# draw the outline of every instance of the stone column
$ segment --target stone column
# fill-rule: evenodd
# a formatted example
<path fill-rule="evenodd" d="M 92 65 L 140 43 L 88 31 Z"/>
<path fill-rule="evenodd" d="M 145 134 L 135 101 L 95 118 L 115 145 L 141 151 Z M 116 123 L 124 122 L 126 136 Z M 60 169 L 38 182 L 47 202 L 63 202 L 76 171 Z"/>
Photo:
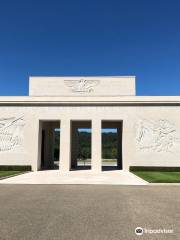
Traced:
<path fill-rule="evenodd" d="M 28 150 L 30 154 L 30 159 L 32 162 L 32 170 L 34 171 L 38 171 L 40 169 L 40 165 L 41 161 L 40 160 L 41 150 L 40 145 L 41 141 L 41 137 L 39 129 L 40 128 L 38 119 L 33 119 L 33 117 L 30 122 L 31 123 L 33 122 L 30 129 L 29 129 L 28 146 Z"/>
<path fill-rule="evenodd" d="M 101 156 L 102 148 L 101 150 L 102 146 L 101 125 L 101 120 L 99 120 L 93 119 L 92 122 L 92 145 L 91 143 L 92 149 L 92 158 L 91 163 L 92 167 L 92 171 L 97 172 L 101 172 L 102 168 L 102 154 Z"/>
<path fill-rule="evenodd" d="M 133 148 L 134 150 L 133 141 L 134 143 L 133 138 L 136 137 L 132 134 L 134 134 L 134 131 L 132 131 L 133 127 L 133 122 L 128 119 L 124 119 L 123 122 L 123 127 L 122 144 L 122 150 L 123 148 L 122 155 L 122 159 L 123 163 L 122 165 L 124 171 L 129 171 L 129 166 L 131 165 L 132 159 L 134 159 L 135 152 L 132 151 Z"/>
<path fill-rule="evenodd" d="M 60 171 L 63 172 L 68 172 L 70 170 L 71 156 L 70 152 L 71 146 L 70 138 L 71 132 L 70 120 L 66 119 L 62 119 L 60 125 L 60 162 L 59 167 L 60 165 Z"/>

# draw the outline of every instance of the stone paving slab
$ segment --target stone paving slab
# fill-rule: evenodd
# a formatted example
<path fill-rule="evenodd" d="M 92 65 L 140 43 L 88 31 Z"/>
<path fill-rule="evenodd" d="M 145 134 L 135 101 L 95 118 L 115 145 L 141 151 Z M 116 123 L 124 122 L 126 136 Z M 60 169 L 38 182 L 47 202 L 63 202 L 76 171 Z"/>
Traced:
<path fill-rule="evenodd" d="M 49 170 L 45 171 L 41 171 L 31 172 L 16 176 L 6 179 L 0 181 L 0 184 L 95 184 L 118 185 L 147 185 L 148 183 L 142 179 L 132 173 L 118 170 L 114 171 L 106 171 L 99 173 L 94 173 L 90 170 L 71 171 L 67 173 L 62 173 L 61 174 L 59 170 Z"/>

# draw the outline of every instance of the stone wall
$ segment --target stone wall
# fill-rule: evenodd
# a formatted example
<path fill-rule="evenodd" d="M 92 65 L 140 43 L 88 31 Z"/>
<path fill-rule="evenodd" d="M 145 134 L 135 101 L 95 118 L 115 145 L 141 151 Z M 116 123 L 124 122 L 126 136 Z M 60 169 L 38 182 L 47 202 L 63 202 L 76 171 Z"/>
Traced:
<path fill-rule="evenodd" d="M 70 125 L 70 120 L 91 120 L 96 123 L 99 123 L 103 120 L 123 120 L 123 126 L 122 148 L 123 162 L 123 169 L 128 170 L 129 166 L 180 166 L 180 106 L 70 106 L 53 106 L 49 107 L 45 106 L 15 106 L 0 106 L 0 165 L 32 165 L 35 170 L 39 165 L 38 160 L 40 152 L 38 148 L 39 142 L 39 120 L 54 120 L 63 121 L 63 124 L 66 123 L 66 130 Z M 99 143 L 95 142 L 92 146 L 96 147 Z M 66 150 L 70 147 L 66 144 L 65 148 Z M 71 141 L 66 139 L 67 143 Z"/>

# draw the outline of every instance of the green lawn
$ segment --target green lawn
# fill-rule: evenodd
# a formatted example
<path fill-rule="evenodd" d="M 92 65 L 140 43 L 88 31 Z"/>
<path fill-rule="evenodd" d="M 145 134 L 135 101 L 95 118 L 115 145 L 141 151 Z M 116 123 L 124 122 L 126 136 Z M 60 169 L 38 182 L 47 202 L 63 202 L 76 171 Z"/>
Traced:
<path fill-rule="evenodd" d="M 15 175 L 23 172 L 21 171 L 0 171 L 0 179 L 4 177 Z"/>
<path fill-rule="evenodd" d="M 180 172 L 164 171 L 132 171 L 132 173 L 151 183 L 180 183 Z"/>

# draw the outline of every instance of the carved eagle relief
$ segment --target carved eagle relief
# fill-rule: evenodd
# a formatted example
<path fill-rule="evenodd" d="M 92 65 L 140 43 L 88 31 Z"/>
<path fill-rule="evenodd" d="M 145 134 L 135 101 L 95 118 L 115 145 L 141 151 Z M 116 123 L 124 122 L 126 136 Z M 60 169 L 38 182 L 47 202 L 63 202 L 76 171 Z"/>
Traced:
<path fill-rule="evenodd" d="M 99 84 L 99 80 L 89 80 L 81 79 L 79 80 L 64 80 L 65 84 L 70 88 L 72 92 L 87 93 L 85 92 L 89 93 L 94 91 L 94 87 Z"/>
<path fill-rule="evenodd" d="M 21 117 L 3 118 L 0 119 L 0 152 L 4 151 L 8 151 L 13 149 L 17 146 L 21 146 L 23 137 L 22 134 L 22 130 L 24 126 L 24 120 L 22 116 Z"/>

